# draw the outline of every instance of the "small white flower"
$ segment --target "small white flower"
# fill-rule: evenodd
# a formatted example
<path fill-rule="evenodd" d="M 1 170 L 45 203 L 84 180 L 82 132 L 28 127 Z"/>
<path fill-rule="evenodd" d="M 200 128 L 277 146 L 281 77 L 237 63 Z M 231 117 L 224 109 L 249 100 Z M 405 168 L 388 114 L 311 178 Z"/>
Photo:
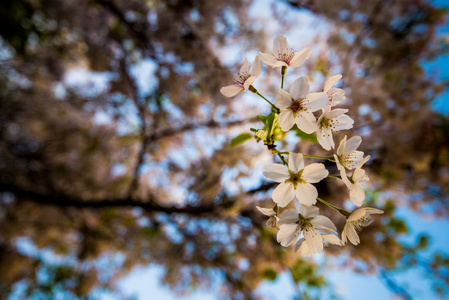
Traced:
<path fill-rule="evenodd" d="M 281 164 L 273 164 L 269 165 L 264 168 L 264 176 L 270 179 L 280 183 L 275 189 L 272 194 L 273 201 L 281 207 L 284 207 L 290 203 L 295 196 L 301 204 L 308 206 L 315 204 L 318 193 L 315 187 L 310 183 L 316 183 L 327 177 L 328 172 L 324 165 L 320 163 L 314 163 L 304 167 L 303 154 L 291 153 L 289 156 L 288 167 Z"/>
<path fill-rule="evenodd" d="M 346 136 L 345 136 L 337 149 L 337 154 L 334 154 L 335 161 L 339 170 L 346 168 L 350 170 L 354 169 L 363 159 L 364 152 L 355 150 L 360 146 L 362 140 L 360 136 L 351 137 L 348 141 Z"/>
<path fill-rule="evenodd" d="M 220 91 L 224 96 L 228 97 L 232 97 L 239 93 L 239 92 L 246 91 L 254 81 L 261 73 L 261 68 L 259 58 L 257 55 L 253 63 L 250 68 L 250 64 L 246 58 L 243 65 L 240 70 L 238 76 L 234 80 L 234 84 L 226 86 L 221 88 Z"/>
<path fill-rule="evenodd" d="M 369 154 L 355 169 L 350 177 L 347 176 L 345 168 L 340 169 L 340 173 L 343 181 L 345 183 L 349 190 L 350 199 L 355 205 L 360 206 L 365 199 L 365 194 L 364 190 L 365 184 L 369 181 L 369 177 L 366 174 L 365 170 L 360 169 L 370 158 Z"/>
<path fill-rule="evenodd" d="M 294 251 L 297 252 L 299 251 L 299 253 L 304 256 L 309 256 L 313 254 L 310 249 L 304 238 L 302 238 L 295 244 Z M 332 244 L 341 246 L 343 245 L 341 240 L 336 235 L 332 234 L 321 234 L 323 244 L 326 246 L 329 244 Z"/>
<path fill-rule="evenodd" d="M 342 78 L 342 74 L 338 74 L 333 76 L 326 81 L 324 87 L 323 91 L 327 94 L 328 98 L 328 102 L 325 109 L 329 110 L 332 107 L 342 102 L 346 99 L 344 90 L 339 88 L 334 88 L 333 86 L 336 82 Z"/>
<path fill-rule="evenodd" d="M 383 214 L 383 211 L 375 208 L 363 207 L 365 208 L 359 208 L 353 212 L 351 214 L 348 218 L 346 222 L 345 226 L 342 232 L 342 239 L 343 245 L 347 243 L 348 239 L 353 245 L 359 245 L 360 241 L 357 231 L 361 231 L 365 227 L 372 223 L 373 220 L 370 214 Z"/>
<path fill-rule="evenodd" d="M 325 110 L 318 120 L 317 123 L 318 127 L 317 136 L 318 141 L 323 148 L 328 151 L 336 146 L 333 139 L 332 131 L 346 130 L 352 128 L 354 123 L 353 119 L 347 115 L 344 114 L 348 112 L 348 109 L 333 109 L 335 110 L 327 111 Z"/>
<path fill-rule="evenodd" d="M 290 130 L 295 123 L 299 129 L 309 134 L 317 130 L 316 119 L 312 112 L 324 108 L 328 100 L 326 94 L 322 92 L 314 93 L 309 93 L 309 85 L 307 77 L 301 77 L 293 82 L 289 92 L 280 89 L 276 96 L 276 104 L 282 111 L 279 116 L 279 125 L 284 132 Z"/>
<path fill-rule="evenodd" d="M 323 249 L 323 244 L 324 242 L 321 231 L 337 233 L 336 228 L 330 219 L 321 215 L 318 215 L 319 210 L 316 206 L 308 207 L 299 204 L 298 210 L 292 209 L 287 210 L 281 215 L 279 220 L 280 228 L 277 234 L 277 240 L 282 246 L 287 247 L 294 243 L 298 239 L 301 234 L 303 234 L 303 238 L 307 247 L 307 253 L 313 254 L 320 253 Z"/>
<path fill-rule="evenodd" d="M 276 216 L 276 212 L 271 208 L 264 208 L 257 206 L 255 207 L 263 214 L 269 217 L 269 218 L 266 222 L 266 224 L 265 224 L 268 229 L 272 229 L 276 227 L 278 219 L 280 219 Z"/>
<path fill-rule="evenodd" d="M 297 52 L 290 48 L 285 36 L 281 35 L 277 35 L 273 43 L 273 54 L 264 53 L 260 53 L 260 59 L 265 63 L 273 68 L 278 67 L 298 67 L 302 65 L 309 57 L 311 53 L 310 48 L 306 48 L 298 52 Z"/>

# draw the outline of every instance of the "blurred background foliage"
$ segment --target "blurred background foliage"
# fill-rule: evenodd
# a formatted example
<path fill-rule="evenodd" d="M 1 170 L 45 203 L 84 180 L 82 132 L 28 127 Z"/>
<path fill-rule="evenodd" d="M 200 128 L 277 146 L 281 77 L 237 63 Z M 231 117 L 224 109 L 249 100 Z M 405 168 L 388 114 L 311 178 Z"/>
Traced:
<path fill-rule="evenodd" d="M 393 293 L 404 299 L 414 298 L 391 275 L 418 266 L 423 267 L 425 278 L 431 278 L 435 295 L 446 296 L 449 279 L 449 258 L 447 253 L 428 253 L 429 235 L 423 234 L 410 244 L 400 241 L 410 231 L 406 220 L 398 217 L 396 211 L 402 207 L 436 218 L 446 218 L 449 213 L 449 119 L 431 108 L 432 101 L 446 89 L 448 83 L 425 71 L 423 65 L 447 52 L 449 41 L 436 35 L 436 28 L 446 23 L 447 12 L 424 0 L 363 1 L 285 0 L 273 1 L 266 21 L 249 13 L 259 0 L 230 1 L 204 0 L 57 0 L 3 0 L 0 11 L 0 292 L 6 300 L 11 294 L 30 299 L 96 299 L 95 291 L 109 291 L 121 295 L 115 283 L 137 266 L 162 265 L 165 271 L 162 281 L 182 296 L 194 289 L 219 291 L 217 299 L 263 299 L 255 290 L 261 282 L 275 280 L 281 272 L 290 274 L 298 289 L 298 299 L 322 298 L 322 292 L 333 293 L 321 271 L 325 268 L 350 268 L 356 271 L 378 274 Z M 276 32 L 269 31 L 269 24 L 276 21 L 280 33 L 288 32 L 291 46 L 300 44 L 303 34 L 300 13 L 308 13 L 329 29 L 313 39 L 313 55 L 299 72 L 307 74 L 318 87 L 331 75 L 342 72 L 347 99 L 344 105 L 356 121 L 354 129 L 338 135 L 363 135 L 362 149 L 373 158 L 367 167 L 371 180 L 367 205 L 382 208 L 386 212 L 362 233 L 360 246 L 326 247 L 323 263 L 303 258 L 278 244 L 273 232 L 264 227 L 265 219 L 254 206 L 270 206 L 273 183 L 264 181 L 261 169 L 273 159 L 266 147 L 252 139 L 236 147 L 228 147 L 232 138 L 252 127 L 262 128 L 255 115 L 270 112 L 266 104 L 247 101 L 242 95 L 228 100 L 219 93 L 220 87 L 229 84 L 243 61 L 244 54 L 270 50 Z M 341 207 L 348 197 L 346 188 L 330 178 L 317 184 L 321 197 Z M 278 147 L 314 155 L 326 155 L 318 144 L 303 136 L 288 139 Z M 280 84 L 269 79 L 280 75 L 268 69 L 255 85 L 266 95 L 273 94 Z M 346 221 L 320 205 L 321 213 L 331 217 L 341 231 Z M 338 257 L 338 265 L 326 264 L 330 257 Z M 230 61 L 236 51 L 240 58 Z"/>

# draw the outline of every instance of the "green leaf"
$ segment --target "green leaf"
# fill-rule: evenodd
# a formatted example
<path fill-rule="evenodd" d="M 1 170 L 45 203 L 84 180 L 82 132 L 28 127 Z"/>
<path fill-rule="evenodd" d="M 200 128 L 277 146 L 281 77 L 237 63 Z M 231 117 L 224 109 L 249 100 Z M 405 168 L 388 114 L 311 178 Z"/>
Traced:
<path fill-rule="evenodd" d="M 297 129 L 296 136 L 297 136 L 302 139 L 300 140 L 310 141 L 316 143 L 318 143 L 318 141 L 315 133 L 309 134 L 306 133 L 301 130 Z"/>
<path fill-rule="evenodd" d="M 252 138 L 252 135 L 249 133 L 243 133 L 239 135 L 231 140 L 231 142 L 229 146 L 229 148 L 232 148 L 243 143 L 248 140 Z"/>

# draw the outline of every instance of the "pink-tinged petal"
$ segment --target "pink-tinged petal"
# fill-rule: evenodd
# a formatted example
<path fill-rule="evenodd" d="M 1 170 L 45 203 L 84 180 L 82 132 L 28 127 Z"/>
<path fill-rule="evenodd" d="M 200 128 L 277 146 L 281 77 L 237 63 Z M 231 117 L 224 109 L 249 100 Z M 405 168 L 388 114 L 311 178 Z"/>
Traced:
<path fill-rule="evenodd" d="M 303 173 L 301 177 L 304 180 L 309 183 L 316 183 L 327 177 L 329 173 L 328 171 L 322 163 L 314 163 L 307 165 L 304 169 Z"/>
<path fill-rule="evenodd" d="M 286 180 L 290 177 L 287 167 L 281 164 L 271 164 L 269 165 L 264 167 L 264 170 L 263 175 L 267 178 L 275 181 L 280 183 L 285 181 Z"/>
<path fill-rule="evenodd" d="M 271 67 L 274 68 L 281 67 L 286 66 L 286 67 L 288 66 L 287 63 L 286 63 L 282 61 L 278 61 Z"/>
<path fill-rule="evenodd" d="M 305 96 L 304 102 L 303 106 L 309 110 L 309 111 L 314 112 L 321 109 L 325 108 L 326 104 L 328 103 L 328 99 L 327 94 L 322 92 L 317 92 L 319 93 L 310 93 Z"/>
<path fill-rule="evenodd" d="M 267 216 L 275 216 L 276 214 L 272 208 L 265 208 L 257 206 L 256 205 L 256 209 L 260 211 L 263 214 Z"/>
<path fill-rule="evenodd" d="M 287 52 L 288 50 L 289 52 L 289 46 L 286 37 L 282 35 L 277 35 L 273 43 L 273 52 L 274 56 L 278 57 L 279 54 L 282 54 Z"/>
<path fill-rule="evenodd" d="M 310 56 L 311 52 L 310 48 L 305 48 L 306 49 L 302 49 L 300 52 L 296 52 L 293 57 L 289 64 L 292 67 L 299 67 L 304 64 L 304 63 Z"/>
<path fill-rule="evenodd" d="M 347 136 L 345 134 L 345 136 L 341 141 L 337 150 L 337 155 L 340 156 L 344 154 L 345 152 L 344 153 L 345 148 Z"/>
<path fill-rule="evenodd" d="M 241 68 L 240 69 L 239 74 L 248 73 L 248 72 L 250 68 L 250 64 L 246 57 L 245 58 L 244 62 Z"/>
<path fill-rule="evenodd" d="M 285 211 L 284 212 L 280 217 L 279 220 L 279 224 L 292 224 L 290 223 L 296 224 L 299 220 L 299 216 L 298 211 L 297 211 L 294 209 L 289 209 Z"/>
<path fill-rule="evenodd" d="M 256 56 L 254 61 L 250 68 L 249 73 L 252 76 L 257 77 L 259 76 L 261 72 L 261 68 L 259 55 L 257 56 Z"/>
<path fill-rule="evenodd" d="M 245 91 L 248 90 L 249 86 L 254 82 L 257 77 L 253 76 L 250 76 L 244 83 L 244 89 Z"/>
<path fill-rule="evenodd" d="M 301 246 L 306 244 L 304 243 L 305 239 L 303 238 L 302 238 L 295 244 L 294 248 L 294 252 L 298 252 L 299 249 L 301 249 Z"/>
<path fill-rule="evenodd" d="M 360 207 L 365 199 L 365 193 L 363 189 L 360 185 L 361 184 L 354 184 L 352 189 L 350 191 L 350 199 L 355 205 Z"/>
<path fill-rule="evenodd" d="M 303 155 L 300 153 L 295 153 L 291 152 L 289 156 L 288 166 L 290 170 L 294 173 L 298 173 L 300 170 L 304 169 L 304 162 Z"/>
<path fill-rule="evenodd" d="M 347 141 L 343 151 L 342 154 L 346 154 L 345 155 L 353 152 L 358 148 L 362 141 L 361 137 L 359 136 L 354 136 L 347 140 Z"/>
<path fill-rule="evenodd" d="M 306 206 L 310 206 L 315 204 L 317 200 L 316 199 L 318 195 L 318 193 L 315 187 L 309 183 L 301 183 L 299 184 L 298 184 L 296 189 L 295 191 L 295 195 L 301 204 Z"/>
<path fill-rule="evenodd" d="M 298 230 L 298 225 L 296 224 L 283 224 L 285 225 L 281 225 L 279 230 L 277 234 L 277 240 L 282 246 L 287 247 L 291 245 L 296 239 L 299 235 L 300 234 L 300 230 Z"/>
<path fill-rule="evenodd" d="M 276 98 L 276 104 L 279 109 L 284 110 L 286 109 L 292 105 L 292 98 L 288 92 L 284 90 L 281 89 L 277 91 Z"/>
<path fill-rule="evenodd" d="M 354 121 L 352 118 L 347 115 L 341 115 L 336 118 L 336 122 L 334 126 L 334 131 L 345 130 L 350 129 L 353 127 Z"/>
<path fill-rule="evenodd" d="M 317 215 L 317 216 L 313 218 L 310 222 L 312 224 L 318 229 L 321 230 L 330 231 L 336 233 L 337 233 L 337 229 L 336 227 L 330 219 L 326 217 L 321 215 Z"/>
<path fill-rule="evenodd" d="M 304 237 L 307 245 L 310 250 L 310 253 L 313 254 L 322 252 L 323 248 L 323 238 L 321 237 L 321 233 L 317 230 L 312 228 L 304 232 Z"/>
<path fill-rule="evenodd" d="M 317 139 L 319 143 L 324 149 L 328 151 L 335 146 L 334 145 L 332 137 L 328 135 L 332 135 L 332 131 L 322 128 L 317 131 Z"/>
<path fill-rule="evenodd" d="M 286 132 L 290 130 L 293 126 L 295 122 L 294 116 L 292 111 L 290 110 L 284 110 L 280 113 L 279 118 L 279 126 L 280 126 L 282 131 Z"/>
<path fill-rule="evenodd" d="M 340 74 L 333 76 L 326 81 L 324 87 L 323 92 L 328 92 L 333 86 L 336 82 L 342 78 L 342 75 Z"/>
<path fill-rule="evenodd" d="M 275 189 L 272 194 L 273 201 L 279 205 L 279 207 L 284 207 L 286 206 L 293 200 L 294 196 L 294 188 L 292 183 L 280 183 Z"/>
<path fill-rule="evenodd" d="M 289 91 L 291 96 L 294 100 L 302 99 L 302 98 L 306 97 L 307 94 L 309 90 L 309 86 L 308 79 L 307 77 L 300 77 L 294 81 L 291 86 Z"/>
<path fill-rule="evenodd" d="M 260 53 L 260 60 L 261 60 L 266 64 L 270 66 L 272 66 L 278 61 L 273 55 L 266 53 Z"/>
<path fill-rule="evenodd" d="M 336 245 L 342 246 L 342 241 L 336 236 L 332 234 L 325 234 L 327 235 L 322 235 L 323 239 L 327 241 L 328 243 Z"/>
<path fill-rule="evenodd" d="M 309 219 L 307 218 L 312 218 L 318 215 L 319 211 L 318 207 L 314 206 L 305 206 L 300 204 L 299 208 L 299 212 L 304 218 Z"/>
<path fill-rule="evenodd" d="M 244 90 L 242 87 L 234 85 L 230 85 L 221 88 L 220 91 L 224 96 L 228 97 L 232 97 L 236 95 L 240 92 Z"/>
<path fill-rule="evenodd" d="M 316 119 L 313 113 L 304 111 L 297 114 L 296 118 L 294 120 L 299 129 L 303 131 L 308 134 L 310 134 L 318 130 L 318 126 L 316 123 Z"/>

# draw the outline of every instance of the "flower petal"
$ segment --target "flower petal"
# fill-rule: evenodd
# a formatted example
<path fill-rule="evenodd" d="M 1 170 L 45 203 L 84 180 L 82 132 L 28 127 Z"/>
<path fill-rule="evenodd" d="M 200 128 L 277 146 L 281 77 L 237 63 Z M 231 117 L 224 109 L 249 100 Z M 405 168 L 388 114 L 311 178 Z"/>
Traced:
<path fill-rule="evenodd" d="M 314 112 L 318 110 L 323 109 L 326 105 L 328 101 L 328 98 L 326 93 L 322 92 L 318 92 L 314 93 L 310 93 L 305 96 L 305 98 L 303 106 L 307 108 L 308 108 L 309 111 Z"/>
<path fill-rule="evenodd" d="M 266 64 L 270 66 L 273 66 L 277 61 L 277 60 L 273 55 L 266 53 L 260 53 L 260 60 L 261 60 Z"/>
<path fill-rule="evenodd" d="M 303 155 L 300 153 L 295 153 L 291 152 L 289 156 L 288 166 L 290 170 L 294 173 L 298 173 L 300 170 L 304 169 L 304 162 Z"/>
<path fill-rule="evenodd" d="M 323 239 L 327 241 L 327 242 L 331 244 L 338 245 L 342 246 L 342 241 L 336 236 L 332 234 L 325 234 L 327 235 L 322 235 Z"/>
<path fill-rule="evenodd" d="M 280 183 L 283 182 L 288 179 L 290 175 L 289 176 L 288 168 L 285 166 L 281 164 L 271 164 L 269 165 L 264 167 L 264 170 L 263 175 L 267 178 L 275 181 Z"/>
<path fill-rule="evenodd" d="M 304 63 L 310 56 L 311 52 L 310 48 L 305 48 L 300 51 L 301 52 L 296 52 L 293 57 L 289 64 L 292 67 L 299 67 L 304 64 Z"/>
<path fill-rule="evenodd" d="M 277 240 L 282 246 L 287 247 L 291 245 L 299 235 L 301 231 L 297 229 L 299 229 L 297 224 L 285 224 L 281 225 L 279 230 L 277 234 Z"/>
<path fill-rule="evenodd" d="M 312 163 L 305 167 L 302 176 L 300 177 L 306 181 L 306 182 L 311 183 L 316 183 L 327 177 L 329 173 L 328 171 L 322 163 Z"/>
<path fill-rule="evenodd" d="M 295 123 L 295 119 L 292 111 L 290 110 L 284 110 L 280 113 L 279 118 L 279 126 L 280 126 L 282 131 L 286 132 L 290 130 L 293 126 Z"/>
<path fill-rule="evenodd" d="M 309 90 L 309 86 L 308 79 L 307 77 L 300 77 L 294 81 L 291 86 L 289 91 L 291 96 L 294 100 L 302 99 L 302 98 L 306 97 L 307 94 Z"/>
<path fill-rule="evenodd" d="M 235 85 L 227 85 L 229 86 L 222 87 L 220 90 L 220 91 L 224 96 L 228 97 L 232 97 L 236 95 L 240 92 L 244 90 L 242 87 Z"/>
<path fill-rule="evenodd" d="M 346 154 L 345 155 L 353 152 L 358 148 L 362 141 L 361 137 L 359 136 L 354 136 L 352 137 L 346 141 L 346 143 L 343 147 L 345 148 L 343 149 L 342 150 L 342 154 Z M 345 137 L 346 139 L 346 136 Z"/>
<path fill-rule="evenodd" d="M 273 201 L 279 205 L 280 207 L 284 207 L 290 203 L 293 200 L 294 196 L 294 188 L 292 183 L 280 183 L 275 189 L 272 194 Z"/>
<path fill-rule="evenodd" d="M 346 236 L 353 245 L 357 245 L 360 243 L 360 239 L 357 233 L 353 224 L 349 223 L 347 223 L 344 229 L 344 232 L 346 228 Z"/>
<path fill-rule="evenodd" d="M 301 247 L 303 245 L 307 245 L 304 243 L 305 239 L 303 238 L 302 238 L 295 244 L 294 248 L 294 252 L 298 252 L 298 251 Z"/>
<path fill-rule="evenodd" d="M 283 61 L 277 61 L 273 66 L 272 64 L 272 68 L 281 67 L 286 66 L 286 67 L 288 66 L 287 63 L 286 63 Z"/>
<path fill-rule="evenodd" d="M 299 212 L 303 217 L 307 219 L 309 218 L 313 218 L 318 215 L 319 211 L 318 207 L 314 206 L 309 206 L 311 207 L 305 206 L 300 204 L 299 208 Z"/>
<path fill-rule="evenodd" d="M 318 130 L 316 135 L 319 143 L 323 148 L 324 149 L 328 151 L 335 146 L 334 145 L 334 144 L 332 136 L 332 131 L 327 129 L 326 129 L 323 128 Z"/>
<path fill-rule="evenodd" d="M 318 229 L 321 230 L 330 231 L 336 233 L 337 233 L 337 229 L 336 227 L 330 219 L 326 217 L 321 215 L 317 215 L 317 216 L 313 218 L 310 222 L 311 223 Z"/>
<path fill-rule="evenodd" d="M 324 87 L 323 92 L 328 92 L 333 86 L 336 82 L 342 78 L 342 76 L 341 74 L 337 74 L 328 79 L 325 83 Z"/>
<path fill-rule="evenodd" d="M 257 206 L 255 207 L 263 214 L 267 216 L 274 216 L 275 214 L 274 210 L 271 208 L 265 208 Z"/>
<path fill-rule="evenodd" d="M 310 134 L 314 132 L 318 129 L 318 125 L 316 123 L 316 119 L 314 115 L 310 112 L 305 111 L 297 114 L 296 118 L 294 118 L 294 120 L 299 129 L 303 131 L 308 134 Z"/>
<path fill-rule="evenodd" d="M 248 90 L 249 86 L 254 82 L 257 77 L 255 76 L 250 76 L 244 83 L 244 89 L 245 91 Z"/>
<path fill-rule="evenodd" d="M 345 134 L 345 137 L 341 140 L 338 148 L 337 149 L 337 155 L 340 156 L 344 154 L 345 147 L 346 143 L 347 136 Z M 349 151 L 348 153 L 350 153 Z"/>
<path fill-rule="evenodd" d="M 248 72 L 250 68 L 250 64 L 246 57 L 245 58 L 244 62 L 241 68 L 240 69 L 239 74 L 248 73 Z"/>
<path fill-rule="evenodd" d="M 285 110 L 286 109 L 292 105 L 292 98 L 288 92 L 284 90 L 281 89 L 277 91 L 276 98 L 276 104 L 281 110 Z"/>
<path fill-rule="evenodd" d="M 299 212 L 294 209 L 289 209 L 283 212 L 283 213 L 279 218 L 279 224 L 288 224 L 292 223 L 296 224 L 299 220 Z"/>
<path fill-rule="evenodd" d="M 350 200 L 357 206 L 361 206 L 363 201 L 365 200 L 365 193 L 361 185 L 356 183 L 357 184 L 353 184 L 352 188 L 350 191 Z"/>
<path fill-rule="evenodd" d="M 336 118 L 336 122 L 334 126 L 334 131 L 345 130 L 350 129 L 353 127 L 354 121 L 350 116 L 346 115 L 341 115 Z"/>
<path fill-rule="evenodd" d="M 289 51 L 289 46 L 286 37 L 282 35 L 277 35 L 273 43 L 273 52 L 274 56 L 278 57 L 278 54 L 282 54 L 287 52 L 285 51 Z"/>
<path fill-rule="evenodd" d="M 253 65 L 252 63 L 250 70 L 249 68 L 249 73 L 251 76 L 258 77 L 260 75 L 261 71 L 261 67 L 260 63 L 259 56 L 257 55 L 254 60 Z"/>
<path fill-rule="evenodd" d="M 320 232 L 314 228 L 310 228 L 310 229 L 303 232 L 306 243 L 309 249 L 311 254 L 313 254 L 322 252 L 323 248 L 323 239 Z"/>
<path fill-rule="evenodd" d="M 310 206 L 316 203 L 316 199 L 318 195 L 318 193 L 315 187 L 309 183 L 302 183 L 298 184 L 296 189 L 295 191 L 295 195 L 301 204 L 306 206 Z"/>

